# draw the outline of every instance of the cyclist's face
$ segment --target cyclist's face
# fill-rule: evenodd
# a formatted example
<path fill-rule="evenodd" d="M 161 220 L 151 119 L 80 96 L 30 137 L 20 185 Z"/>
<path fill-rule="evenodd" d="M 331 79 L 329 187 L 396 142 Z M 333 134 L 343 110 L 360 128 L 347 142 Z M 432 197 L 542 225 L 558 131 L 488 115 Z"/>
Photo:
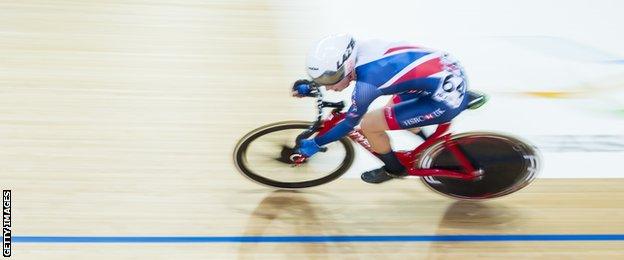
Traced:
<path fill-rule="evenodd" d="M 325 86 L 327 90 L 331 90 L 339 92 L 343 90 L 349 86 L 349 84 L 354 77 L 353 76 L 354 73 L 351 73 L 337 83 L 333 85 L 331 85 Z"/>

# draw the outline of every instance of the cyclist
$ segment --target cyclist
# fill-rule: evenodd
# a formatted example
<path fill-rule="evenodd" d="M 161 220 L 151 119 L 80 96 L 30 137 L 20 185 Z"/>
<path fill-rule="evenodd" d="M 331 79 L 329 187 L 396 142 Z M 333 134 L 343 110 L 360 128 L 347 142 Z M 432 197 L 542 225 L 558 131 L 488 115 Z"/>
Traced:
<path fill-rule="evenodd" d="M 447 53 L 401 42 L 385 42 L 380 40 L 358 41 L 348 33 L 329 36 L 318 41 L 308 54 L 306 64 L 308 74 L 315 83 L 324 86 L 327 90 L 342 91 L 355 81 L 355 85 L 352 95 L 352 103 L 344 120 L 323 135 L 300 141 L 298 153 L 306 157 L 312 156 L 319 151 L 320 147 L 337 140 L 348 134 L 358 123 L 374 150 L 378 154 L 385 165 L 381 168 L 365 172 L 360 177 L 368 183 L 380 183 L 396 177 L 406 176 L 405 168 L 399 161 L 391 149 L 389 138 L 385 131 L 404 129 L 417 133 L 422 126 L 445 123 L 451 120 L 465 109 L 468 102 L 466 95 L 468 83 L 462 67 L 456 60 Z M 370 104 L 381 95 L 394 95 L 387 106 L 366 113 Z M 293 87 L 293 96 L 304 97 L 310 90 L 309 81 L 299 80 Z"/>

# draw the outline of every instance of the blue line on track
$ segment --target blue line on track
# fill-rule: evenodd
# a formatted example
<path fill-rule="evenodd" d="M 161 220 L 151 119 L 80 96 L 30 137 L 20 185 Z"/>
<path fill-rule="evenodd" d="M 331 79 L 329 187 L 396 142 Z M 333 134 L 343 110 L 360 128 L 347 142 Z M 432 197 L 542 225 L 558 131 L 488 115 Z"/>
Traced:
<path fill-rule="evenodd" d="M 503 242 L 512 241 L 516 242 L 523 241 L 624 241 L 624 234 L 524 234 L 520 235 L 359 235 L 337 236 L 13 236 L 13 242 L 18 243 L 324 243 L 367 242 Z"/>

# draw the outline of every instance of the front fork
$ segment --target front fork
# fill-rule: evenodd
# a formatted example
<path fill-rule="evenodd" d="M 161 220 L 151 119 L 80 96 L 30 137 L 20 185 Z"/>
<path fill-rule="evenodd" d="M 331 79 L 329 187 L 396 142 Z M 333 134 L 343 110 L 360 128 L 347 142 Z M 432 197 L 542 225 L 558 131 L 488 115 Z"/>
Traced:
<path fill-rule="evenodd" d="M 346 115 L 340 112 L 345 105 L 341 102 L 335 103 L 320 101 L 319 99 L 319 111 L 324 107 L 333 107 L 335 108 L 327 119 L 323 120 L 319 118 L 309 129 L 305 131 L 297 137 L 295 143 L 298 144 L 300 140 L 309 138 L 316 133 L 318 135 L 322 135 L 329 131 L 330 129 L 344 119 Z M 292 166 L 299 166 L 306 162 L 307 158 L 300 154 L 296 153 L 292 153 L 289 157 L 290 162 L 293 162 Z M 327 149 L 326 147 L 322 147 L 320 151 L 324 153 Z M 297 145 L 296 147 L 292 150 L 297 150 Z M 366 142 L 366 139 L 362 136 Z"/>

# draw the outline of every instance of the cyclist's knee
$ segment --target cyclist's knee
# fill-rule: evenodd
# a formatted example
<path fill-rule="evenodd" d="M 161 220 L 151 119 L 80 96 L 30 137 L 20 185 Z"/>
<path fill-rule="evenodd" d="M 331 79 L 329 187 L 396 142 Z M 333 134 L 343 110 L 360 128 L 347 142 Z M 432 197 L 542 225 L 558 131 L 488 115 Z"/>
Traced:
<path fill-rule="evenodd" d="M 363 132 L 370 134 L 379 133 L 383 132 L 388 129 L 387 125 L 385 121 L 385 117 L 382 110 L 377 110 L 369 113 L 365 114 L 362 120 L 360 125 Z"/>
<path fill-rule="evenodd" d="M 374 125 L 372 117 L 367 114 L 366 113 L 363 117 L 361 122 L 360 125 L 361 128 L 364 133 L 370 133 L 374 131 Z"/>

